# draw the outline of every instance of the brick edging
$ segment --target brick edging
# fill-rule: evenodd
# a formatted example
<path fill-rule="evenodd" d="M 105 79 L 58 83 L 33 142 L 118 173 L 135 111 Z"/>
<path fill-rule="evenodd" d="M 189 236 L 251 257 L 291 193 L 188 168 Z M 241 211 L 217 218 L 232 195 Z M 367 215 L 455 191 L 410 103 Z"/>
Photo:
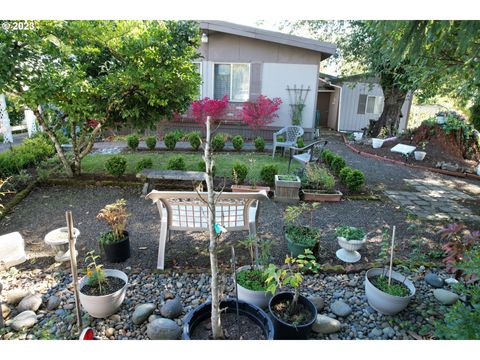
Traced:
<path fill-rule="evenodd" d="M 435 168 L 419 165 L 413 164 L 409 164 L 401 161 L 383 157 L 363 151 L 359 150 L 353 146 L 348 143 L 346 138 L 344 134 L 342 134 L 342 138 L 346 147 L 352 151 L 360 155 L 371 158 L 400 165 L 406 166 L 412 168 L 416 168 L 446 175 L 463 178 L 472 178 L 480 181 L 480 176 L 473 174 L 468 173 L 454 172 L 446 170 Z"/>

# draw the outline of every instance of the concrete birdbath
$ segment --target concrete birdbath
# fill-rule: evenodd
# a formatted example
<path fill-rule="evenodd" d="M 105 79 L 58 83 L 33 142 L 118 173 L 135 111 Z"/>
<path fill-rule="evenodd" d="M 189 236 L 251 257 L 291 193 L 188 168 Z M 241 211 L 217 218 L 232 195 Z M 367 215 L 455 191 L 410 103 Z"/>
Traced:
<path fill-rule="evenodd" d="M 58 262 L 63 262 L 70 261 L 69 243 L 68 236 L 68 227 L 61 227 L 63 228 L 58 228 L 50 232 L 45 236 L 44 240 L 46 244 L 51 246 L 55 252 L 55 260 Z M 74 227 L 74 242 L 80 235 L 80 231 Z M 77 252 L 75 249 L 75 256 L 77 256 Z"/>

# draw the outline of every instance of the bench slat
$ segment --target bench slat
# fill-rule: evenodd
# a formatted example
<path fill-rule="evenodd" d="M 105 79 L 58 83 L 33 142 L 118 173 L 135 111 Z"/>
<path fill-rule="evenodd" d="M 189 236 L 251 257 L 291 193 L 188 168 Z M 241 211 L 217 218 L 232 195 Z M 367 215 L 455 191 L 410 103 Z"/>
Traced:
<path fill-rule="evenodd" d="M 135 177 L 145 179 L 168 180 L 195 181 L 205 181 L 205 173 L 203 172 L 190 171 L 172 170 L 157 170 L 145 169 L 138 173 Z"/>

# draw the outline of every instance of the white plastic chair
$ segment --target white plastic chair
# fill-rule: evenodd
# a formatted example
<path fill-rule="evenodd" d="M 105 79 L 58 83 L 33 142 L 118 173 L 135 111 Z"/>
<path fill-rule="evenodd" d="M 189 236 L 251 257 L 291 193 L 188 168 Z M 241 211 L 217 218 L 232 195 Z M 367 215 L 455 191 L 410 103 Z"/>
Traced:
<path fill-rule="evenodd" d="M 287 126 L 278 131 L 273 134 L 273 147 L 272 160 L 275 155 L 276 147 L 283 147 L 282 153 L 284 156 L 286 148 L 296 146 L 297 138 L 298 138 L 304 135 L 304 131 L 302 127 L 298 126 Z M 281 135 L 284 136 L 285 141 L 281 142 L 277 141 L 277 137 Z"/>

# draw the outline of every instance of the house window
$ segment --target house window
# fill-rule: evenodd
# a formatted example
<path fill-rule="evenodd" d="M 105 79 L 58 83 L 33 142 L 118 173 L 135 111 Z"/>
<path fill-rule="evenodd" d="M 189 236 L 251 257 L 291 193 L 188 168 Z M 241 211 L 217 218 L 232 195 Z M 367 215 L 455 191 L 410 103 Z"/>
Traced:
<path fill-rule="evenodd" d="M 194 66 L 199 74 L 202 80 L 199 86 L 197 99 L 201 99 L 202 97 L 202 86 L 203 82 L 202 69 L 202 63 L 200 62 L 193 62 Z"/>
<path fill-rule="evenodd" d="M 229 101 L 234 101 L 243 102 L 249 99 L 250 69 L 250 64 L 214 64 L 214 99 L 221 99 L 226 95 Z"/>
<path fill-rule="evenodd" d="M 379 96 L 370 96 L 363 94 L 359 95 L 359 100 L 357 110 L 357 114 L 373 114 L 378 115 L 382 113 L 383 107 L 383 97 Z"/>

